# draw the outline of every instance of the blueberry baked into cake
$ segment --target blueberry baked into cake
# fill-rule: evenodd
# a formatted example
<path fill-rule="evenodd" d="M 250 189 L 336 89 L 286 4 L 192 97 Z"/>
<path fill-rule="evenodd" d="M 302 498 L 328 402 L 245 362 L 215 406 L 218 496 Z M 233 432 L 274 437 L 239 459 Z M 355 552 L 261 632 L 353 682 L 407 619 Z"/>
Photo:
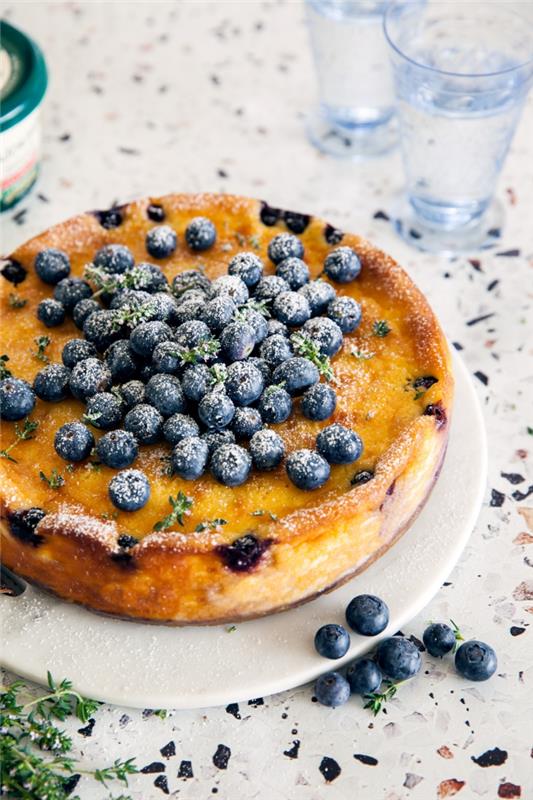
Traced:
<path fill-rule="evenodd" d="M 150 198 L 105 211 L 83 214 L 56 226 L 20 247 L 2 263 L 0 401 L 2 424 L 0 471 L 2 557 L 5 565 L 25 579 L 63 598 L 97 611 L 133 619 L 179 624 L 210 623 L 250 618 L 291 607 L 336 586 L 375 560 L 402 534 L 427 498 L 440 468 L 447 442 L 453 387 L 449 352 L 440 328 L 423 295 L 392 259 L 359 237 L 342 232 L 314 217 L 275 209 L 259 201 L 236 196 L 204 194 Z"/>

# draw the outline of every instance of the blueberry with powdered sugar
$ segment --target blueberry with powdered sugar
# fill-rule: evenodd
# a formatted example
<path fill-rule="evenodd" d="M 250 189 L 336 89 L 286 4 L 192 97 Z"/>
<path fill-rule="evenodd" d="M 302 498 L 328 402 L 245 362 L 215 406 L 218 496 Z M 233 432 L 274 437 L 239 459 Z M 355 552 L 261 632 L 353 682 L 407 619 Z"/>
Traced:
<path fill-rule="evenodd" d="M 132 380 L 123 384 L 120 388 L 119 393 L 124 404 L 127 409 L 130 409 L 139 404 L 144 403 L 145 399 L 145 386 L 143 382 L 139 380 Z"/>
<path fill-rule="evenodd" d="M 257 285 L 263 275 L 264 265 L 261 259 L 254 252 L 245 251 L 236 254 L 230 261 L 228 267 L 228 274 L 239 277 L 245 283 L 248 288 L 252 288 Z"/>
<path fill-rule="evenodd" d="M 65 344 L 62 351 L 62 360 L 65 367 L 71 369 L 79 362 L 85 359 L 93 357 L 97 357 L 97 351 L 93 344 L 84 339 L 70 339 Z"/>
<path fill-rule="evenodd" d="M 329 303 L 335 299 L 336 295 L 334 287 L 329 283 L 321 279 L 317 279 L 299 288 L 299 292 L 305 296 L 308 302 L 311 310 L 311 315 L 314 316 L 321 314 L 325 311 Z"/>
<path fill-rule="evenodd" d="M 300 489 L 308 491 L 316 489 L 322 486 L 328 479 L 330 475 L 330 467 L 328 463 L 320 454 L 313 450 L 305 449 L 301 449 L 292 452 L 288 455 L 286 463 L 287 474 L 292 483 Z"/>
<path fill-rule="evenodd" d="M 271 385 L 265 389 L 259 401 L 258 409 L 264 422 L 272 424 L 278 424 L 287 420 L 290 415 L 292 408 L 292 401 L 288 392 L 281 385 Z"/>
<path fill-rule="evenodd" d="M 245 306 L 239 310 L 237 315 L 240 320 L 245 322 L 253 330 L 254 342 L 257 345 L 261 343 L 268 335 L 268 327 L 266 318 L 256 310 Z"/>
<path fill-rule="evenodd" d="M 285 453 L 285 446 L 282 438 L 275 431 L 268 429 L 256 431 L 250 440 L 249 448 L 253 463 L 257 470 L 264 471 L 273 469 L 281 463 Z"/>
<path fill-rule="evenodd" d="M 362 314 L 360 305 L 352 297 L 342 296 L 336 298 L 328 304 L 327 311 L 328 317 L 336 323 L 344 334 L 352 332 L 357 329 L 361 321 Z"/>
<path fill-rule="evenodd" d="M 77 304 L 82 300 L 92 297 L 92 290 L 89 284 L 81 278 L 68 277 L 62 279 L 55 285 L 54 292 L 54 299 L 61 303 L 67 312 L 72 311 Z"/>
<path fill-rule="evenodd" d="M 62 364 L 57 363 L 48 365 L 38 372 L 34 379 L 33 385 L 33 389 L 36 395 L 42 400 L 49 402 L 58 402 L 65 399 L 70 393 L 69 386 L 70 374 L 70 370 Z"/>
<path fill-rule="evenodd" d="M 275 236 L 270 242 L 268 246 L 268 255 L 270 259 L 274 264 L 278 264 L 285 259 L 291 257 L 303 258 L 304 252 L 304 248 L 302 242 L 294 235 L 287 233 L 283 233 Z"/>
<path fill-rule="evenodd" d="M 301 401 L 301 411 L 306 418 L 315 421 L 321 421 L 327 419 L 334 412 L 336 405 L 336 395 L 332 387 L 325 383 L 317 383 L 309 388 L 303 395 Z"/>
<path fill-rule="evenodd" d="M 171 325 L 177 324 L 178 320 L 177 314 L 178 312 L 178 305 L 176 299 L 169 293 L 160 291 L 149 296 L 149 304 L 152 309 L 149 319 L 153 319 L 165 322 Z"/>
<path fill-rule="evenodd" d="M 220 430 L 226 428 L 230 423 L 233 418 L 235 411 L 235 407 L 232 401 L 224 392 L 218 391 L 212 391 L 204 396 L 198 405 L 198 416 L 202 423 L 210 430 Z"/>
<path fill-rule="evenodd" d="M 204 472 L 208 461 L 209 451 L 206 442 L 198 437 L 191 436 L 181 440 L 174 446 L 171 457 L 171 463 L 173 472 L 183 479 L 188 480 L 193 480 L 199 478 Z"/>
<path fill-rule="evenodd" d="M 178 325 L 188 321 L 199 319 L 201 316 L 206 304 L 206 300 L 205 296 L 195 298 L 191 297 L 191 298 L 178 303 L 175 318 L 175 324 Z"/>
<path fill-rule="evenodd" d="M 310 318 L 311 313 L 308 301 L 302 294 L 292 291 L 285 291 L 276 296 L 273 303 L 273 313 L 276 318 L 284 324 L 292 327 L 301 326 Z"/>
<path fill-rule="evenodd" d="M 197 364 L 187 367 L 183 373 L 181 380 L 183 392 L 188 399 L 197 403 L 210 391 L 212 384 L 212 374 L 209 368 L 204 364 Z"/>
<path fill-rule="evenodd" d="M 190 416 L 183 413 L 175 413 L 166 420 L 163 426 L 163 435 L 166 441 L 171 445 L 175 445 L 183 439 L 190 437 L 198 437 L 200 434 L 200 430 L 196 421 Z"/>
<path fill-rule="evenodd" d="M 284 336 L 287 339 L 290 335 L 290 330 L 285 324 L 274 318 L 267 319 L 267 338 L 271 336 L 278 335 Z"/>
<path fill-rule="evenodd" d="M 75 304 L 72 310 L 72 318 L 76 326 L 82 331 L 85 320 L 93 313 L 101 309 L 101 305 L 95 300 L 91 298 L 84 298 Z"/>
<path fill-rule="evenodd" d="M 83 460 L 88 457 L 94 445 L 94 437 L 90 430 L 81 422 L 76 421 L 74 422 L 66 423 L 57 430 L 54 437 L 54 447 L 58 455 L 67 462 L 78 462 Z"/>
<path fill-rule="evenodd" d="M 211 332 L 208 326 L 203 322 L 199 320 L 191 320 L 180 324 L 175 331 L 174 340 L 183 348 L 195 348 L 203 342 L 211 338 Z"/>
<path fill-rule="evenodd" d="M 276 274 L 285 280 L 288 284 L 291 290 L 295 290 L 299 289 L 309 282 L 310 278 L 310 274 L 308 266 L 301 258 L 293 257 L 289 257 L 280 262 L 276 266 Z"/>
<path fill-rule="evenodd" d="M 209 431 L 201 435 L 201 439 L 206 442 L 210 457 L 220 447 L 227 444 L 235 444 L 235 436 L 232 431 L 226 429 L 219 431 Z"/>
<path fill-rule="evenodd" d="M 260 355 L 265 361 L 271 369 L 274 369 L 282 363 L 293 356 L 293 349 L 288 339 L 281 335 L 277 334 L 265 339 L 260 348 Z"/>
<path fill-rule="evenodd" d="M 144 307 L 151 303 L 153 295 L 141 289 L 124 288 L 115 292 L 111 298 L 109 305 L 109 309 L 118 309 L 122 308 L 137 309 L 141 307 Z"/>
<path fill-rule="evenodd" d="M 120 510 L 131 512 L 139 510 L 145 506 L 149 499 L 150 495 L 150 484 L 145 474 L 139 470 L 132 469 L 119 472 L 111 481 L 108 488 L 108 492 L 112 503 Z"/>
<path fill-rule="evenodd" d="M 139 262 L 135 268 L 135 272 L 138 277 L 138 281 L 137 288 L 145 291 L 151 294 L 166 290 L 168 286 L 168 282 L 166 277 L 162 271 L 158 266 L 148 262 Z"/>
<path fill-rule="evenodd" d="M 240 407 L 235 410 L 235 414 L 231 423 L 231 428 L 237 440 L 246 440 L 251 438 L 254 434 L 262 429 L 263 425 L 262 419 L 260 413 L 257 409 L 248 407 Z"/>
<path fill-rule="evenodd" d="M 152 364 L 157 373 L 178 374 L 182 366 L 181 349 L 174 341 L 164 341 L 157 345 L 154 350 L 152 356 Z"/>
<path fill-rule="evenodd" d="M 39 252 L 35 257 L 34 266 L 36 273 L 42 281 L 50 285 L 56 285 L 62 280 L 68 277 L 71 269 L 69 257 L 65 252 L 55 248 L 49 248 Z"/>
<path fill-rule="evenodd" d="M 255 335 L 253 329 L 246 322 L 236 321 L 229 324 L 222 332 L 220 337 L 221 351 L 223 358 L 228 362 L 246 359 L 253 351 L 255 344 Z"/>
<path fill-rule="evenodd" d="M 145 388 L 145 393 L 146 401 L 159 411 L 164 417 L 168 417 L 176 413 L 183 413 L 186 409 L 186 400 L 179 380 L 176 376 L 167 374 L 155 374 L 149 380 Z"/>
<path fill-rule="evenodd" d="M 95 255 L 93 262 L 95 266 L 102 269 L 106 272 L 113 274 L 121 274 L 133 268 L 135 261 L 132 253 L 130 249 L 124 245 L 118 244 L 108 244 L 99 249 Z"/>
<path fill-rule="evenodd" d="M 92 342 L 99 352 L 104 352 L 115 341 L 123 337 L 123 332 L 115 310 L 102 309 L 95 312 L 86 318 L 83 327 L 83 334 L 88 341 Z"/>
<path fill-rule="evenodd" d="M 139 364 L 137 358 L 130 348 L 129 340 L 125 339 L 119 339 L 111 344 L 104 354 L 104 358 L 111 373 L 113 382 L 122 383 L 135 377 L 137 373 Z"/>
<path fill-rule="evenodd" d="M 232 487 L 238 486 L 244 483 L 247 479 L 251 470 L 252 463 L 251 458 L 246 449 L 235 444 L 227 444 L 217 448 L 211 457 L 210 466 L 213 477 L 219 482 L 227 486 Z"/>
<path fill-rule="evenodd" d="M 45 298 L 38 304 L 37 311 L 37 317 L 47 328 L 56 327 L 64 322 L 66 313 L 63 305 L 58 301 L 52 298 Z"/>
<path fill-rule="evenodd" d="M 7 421 L 16 421 L 21 419 L 28 415 L 33 409 L 35 405 L 35 395 L 31 387 L 26 381 L 12 377 L 7 377 L 0 381 L 0 418 Z"/>
<path fill-rule="evenodd" d="M 207 302 L 201 311 L 201 318 L 213 333 L 217 334 L 225 328 L 231 321 L 237 309 L 237 307 L 232 298 L 227 295 L 220 295 Z"/>
<path fill-rule="evenodd" d="M 178 273 L 174 278 L 172 284 L 172 292 L 174 296 L 178 298 L 184 295 L 184 293 L 193 290 L 198 291 L 205 295 L 210 293 L 211 287 L 211 282 L 207 276 L 199 270 L 191 269 Z"/>
<path fill-rule="evenodd" d="M 132 433 L 140 444 L 153 444 L 159 441 L 161 437 L 164 419 L 160 412 L 152 406 L 146 403 L 139 403 L 132 408 L 126 415 L 124 419 L 124 428 Z"/>
<path fill-rule="evenodd" d="M 254 299 L 261 301 L 273 301 L 277 296 L 283 292 L 291 291 L 287 282 L 277 275 L 268 275 L 261 280 L 256 287 L 254 293 Z"/>
<path fill-rule="evenodd" d="M 176 233 L 169 225 L 160 225 L 150 229 L 146 235 L 145 244 L 147 252 L 154 258 L 161 259 L 169 257 L 175 251 L 177 244 L 177 238 Z"/>
<path fill-rule="evenodd" d="M 271 383 L 271 369 L 263 358 L 252 356 L 247 359 L 247 363 L 253 365 L 261 373 L 263 380 L 264 385 L 267 386 Z"/>
<path fill-rule="evenodd" d="M 345 464 L 352 463 L 358 459 L 362 453 L 363 447 L 361 439 L 355 431 L 351 430 L 340 424 L 335 423 L 321 430 L 316 440 L 318 450 L 325 459 L 332 464 Z"/>
<path fill-rule="evenodd" d="M 351 247 L 341 246 L 329 253 L 324 262 L 324 270 L 329 277 L 336 282 L 341 283 L 347 283 L 356 279 L 361 271 L 361 262 L 356 252 Z"/>
<path fill-rule="evenodd" d="M 314 363 L 305 358 L 299 356 L 295 356 L 285 361 L 274 370 L 273 377 L 274 384 L 278 384 L 282 383 L 289 394 L 294 396 L 301 394 L 306 390 L 319 381 L 319 373 L 317 368 Z"/>
<path fill-rule="evenodd" d="M 90 357 L 78 362 L 72 369 L 69 382 L 70 389 L 75 398 L 84 401 L 98 392 L 105 391 L 111 386 L 112 379 L 110 370 L 105 364 L 96 358 Z"/>
<path fill-rule="evenodd" d="M 193 252 L 202 252 L 212 247 L 215 243 L 217 234 L 216 229 L 212 221 L 205 217 L 200 216 L 192 219 L 187 226 L 185 232 L 185 239 L 188 246 Z"/>
<path fill-rule="evenodd" d="M 137 441 L 131 432 L 121 429 L 117 429 L 104 434 L 98 441 L 96 445 L 96 451 L 98 459 L 107 466 L 116 469 L 122 469 L 129 466 L 135 461 L 139 450 Z"/>
<path fill-rule="evenodd" d="M 238 361 L 229 365 L 227 369 L 227 374 L 225 382 L 225 391 L 235 405 L 242 406 L 246 406 L 252 403 L 259 398 L 264 387 L 264 382 L 261 372 L 252 364 L 247 361 Z"/>
<path fill-rule="evenodd" d="M 330 357 L 336 355 L 342 347 L 343 339 L 343 334 L 336 322 L 326 317 L 315 317 L 305 323 L 301 332 L 313 342 L 318 348 L 321 354 Z"/>
<path fill-rule="evenodd" d="M 238 306 L 246 303 L 249 298 L 249 293 L 248 288 L 244 282 L 238 276 L 230 275 L 223 275 L 212 282 L 211 287 L 213 297 L 224 296 L 229 296 L 235 303 Z"/>
<path fill-rule="evenodd" d="M 102 430 L 110 430 L 117 427 L 120 423 L 122 418 L 123 409 L 121 401 L 113 394 L 108 392 L 102 392 L 94 395 L 88 400 L 84 417 L 85 420 L 95 427 Z"/>
<path fill-rule="evenodd" d="M 130 345 L 135 354 L 147 359 L 151 358 L 156 346 L 164 341 L 168 341 L 173 339 L 173 331 L 166 323 L 159 321 L 151 321 L 149 322 L 142 322 L 133 329 L 130 335 Z"/>

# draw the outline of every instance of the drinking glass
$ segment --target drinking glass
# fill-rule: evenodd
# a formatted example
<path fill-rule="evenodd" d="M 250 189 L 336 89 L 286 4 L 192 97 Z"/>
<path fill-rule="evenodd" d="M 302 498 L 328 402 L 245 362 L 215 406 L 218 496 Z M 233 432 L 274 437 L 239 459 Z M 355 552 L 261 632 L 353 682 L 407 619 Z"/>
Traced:
<path fill-rule="evenodd" d="M 319 105 L 308 120 L 308 134 L 313 144 L 326 153 L 343 158 L 358 158 L 379 155 L 389 150 L 396 142 L 395 104 L 390 63 L 383 28 L 383 14 L 389 0 L 306 0 L 308 26 L 313 50 L 318 84 Z"/>
<path fill-rule="evenodd" d="M 445 253 L 463 252 L 493 246 L 500 237 L 503 211 L 493 200 L 496 183 L 515 131 L 533 75 L 533 32 L 529 23 L 511 10 L 508 3 L 446 2 L 439 0 L 414 8 L 411 2 L 398 2 L 388 8 L 384 18 L 384 30 L 390 49 L 398 107 L 401 146 L 406 178 L 406 193 L 393 213 L 398 233 L 419 249 Z"/>

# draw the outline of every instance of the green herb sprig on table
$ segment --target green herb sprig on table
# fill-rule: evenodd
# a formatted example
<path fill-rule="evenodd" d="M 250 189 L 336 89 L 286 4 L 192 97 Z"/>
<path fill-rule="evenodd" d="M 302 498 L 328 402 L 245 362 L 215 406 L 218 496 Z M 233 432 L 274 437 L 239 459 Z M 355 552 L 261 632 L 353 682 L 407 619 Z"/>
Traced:
<path fill-rule="evenodd" d="M 18 462 L 10 454 L 14 447 L 18 445 L 22 441 L 30 440 L 34 438 L 33 433 L 39 426 L 38 422 L 31 420 L 27 417 L 24 421 L 24 424 L 22 430 L 16 422 L 14 427 L 16 439 L 5 449 L 0 451 L 0 457 L 5 458 L 14 463 Z"/>
<path fill-rule="evenodd" d="M 291 335 L 290 340 L 296 353 L 312 362 L 317 368 L 320 374 L 328 381 L 334 381 L 334 376 L 329 357 L 321 353 L 317 344 L 307 336 L 301 333 L 295 333 Z"/>
<path fill-rule="evenodd" d="M 368 701 L 364 705 L 365 709 L 369 708 L 376 717 L 382 709 L 383 704 L 390 700 L 394 697 L 401 682 L 396 683 L 389 681 L 384 681 L 385 690 L 381 692 L 376 692 L 364 695 L 364 699 Z"/>
<path fill-rule="evenodd" d="M 176 524 L 183 526 L 184 522 L 184 517 L 188 514 L 190 509 L 193 505 L 193 500 L 185 495 L 181 490 L 174 499 L 171 495 L 169 498 L 169 502 L 172 507 L 171 513 L 155 524 L 154 527 L 154 531 L 162 531 L 167 529 Z"/>

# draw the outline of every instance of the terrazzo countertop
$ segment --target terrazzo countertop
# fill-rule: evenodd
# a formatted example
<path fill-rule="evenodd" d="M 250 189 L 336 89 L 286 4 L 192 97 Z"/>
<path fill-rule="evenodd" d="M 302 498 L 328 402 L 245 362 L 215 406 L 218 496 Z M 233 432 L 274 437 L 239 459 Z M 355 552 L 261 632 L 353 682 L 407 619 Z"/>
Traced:
<path fill-rule="evenodd" d="M 427 621 L 456 619 L 467 639 L 476 636 L 494 645 L 499 657 L 498 674 L 488 683 L 473 685 L 455 676 L 451 662 L 425 661 L 423 672 L 388 704 L 387 713 L 374 718 L 355 703 L 331 711 L 313 702 L 311 686 L 225 708 L 171 712 L 164 719 L 152 712 L 102 706 L 86 726 L 70 724 L 76 752 L 88 770 L 133 755 L 142 772 L 130 780 L 129 795 L 137 800 L 170 796 L 189 799 L 333 800 L 360 797 L 379 800 L 450 798 L 533 798 L 533 409 L 532 316 L 533 279 L 533 96 L 529 101 L 497 191 L 508 217 L 501 247 L 495 252 L 449 261 L 413 252 L 396 238 L 385 216 L 392 195 L 402 184 L 398 154 L 367 164 L 336 163 L 314 151 L 305 138 L 302 122 L 313 101 L 314 83 L 300 2 L 16 3 L 7 6 L 4 16 L 37 38 L 47 56 L 51 78 L 45 110 L 44 160 L 38 186 L 18 207 L 2 217 L 3 249 L 7 252 L 48 225 L 89 208 L 105 208 L 138 196 L 176 191 L 224 191 L 262 197 L 275 206 L 317 213 L 338 227 L 363 234 L 396 257 L 425 292 L 470 371 L 484 411 L 489 443 L 489 482 L 481 515 L 461 560 L 430 605 L 404 631 L 420 637 Z M 76 790 L 82 800 L 121 795 L 120 785 L 106 789 L 83 777 Z"/>

